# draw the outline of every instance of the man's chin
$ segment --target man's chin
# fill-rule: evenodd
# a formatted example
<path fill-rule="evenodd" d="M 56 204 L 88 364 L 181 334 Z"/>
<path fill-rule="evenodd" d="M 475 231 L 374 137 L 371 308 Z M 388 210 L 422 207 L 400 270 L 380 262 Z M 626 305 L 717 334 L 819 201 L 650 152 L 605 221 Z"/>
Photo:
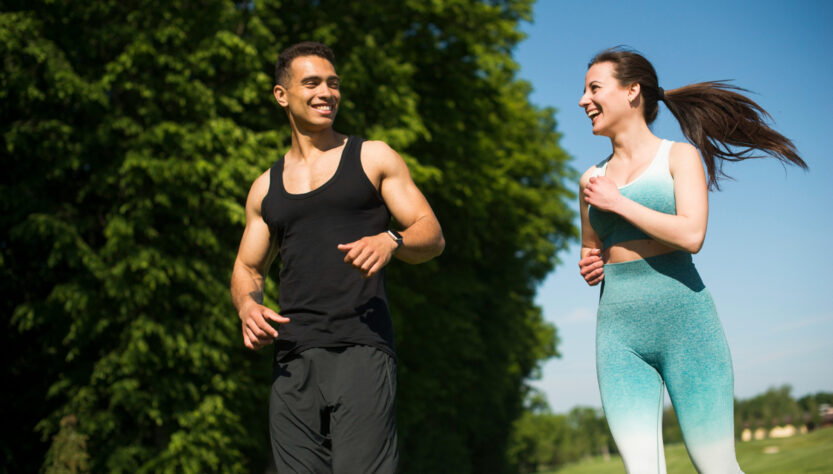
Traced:
<path fill-rule="evenodd" d="M 332 129 L 334 120 L 332 119 L 320 119 L 320 118 L 314 121 L 299 121 L 297 124 L 297 128 L 307 133 L 317 133 L 324 132 L 328 130 Z"/>
<path fill-rule="evenodd" d="M 333 122 L 334 121 L 330 120 L 325 123 L 320 122 L 312 124 L 307 129 L 312 132 L 324 132 L 329 130 L 333 128 Z"/>

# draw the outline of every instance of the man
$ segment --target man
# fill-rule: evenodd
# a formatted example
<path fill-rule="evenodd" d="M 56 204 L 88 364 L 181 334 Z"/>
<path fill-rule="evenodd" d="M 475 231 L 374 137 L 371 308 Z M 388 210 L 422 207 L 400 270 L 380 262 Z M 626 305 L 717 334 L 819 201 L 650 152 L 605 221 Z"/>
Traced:
<path fill-rule="evenodd" d="M 293 45 L 281 53 L 277 63 L 274 96 L 287 113 L 292 131 L 291 148 L 282 159 L 255 180 L 246 202 L 246 224 L 232 276 L 231 295 L 241 321 L 244 345 L 252 350 L 275 345 L 275 369 L 270 399 L 270 433 L 273 452 L 279 472 L 323 472 L 348 473 L 395 472 L 398 456 L 394 412 L 396 380 L 392 325 L 384 289 L 384 268 L 393 257 L 414 264 L 439 256 L 445 246 L 441 228 L 429 204 L 414 183 L 402 158 L 385 143 L 341 135 L 332 129 L 340 101 L 339 78 L 335 72 L 333 52 L 323 44 L 306 42 Z M 270 264 L 278 252 L 281 258 L 279 298 L 280 314 L 262 305 L 263 285 Z M 391 214 L 403 228 L 400 232 L 389 229 Z"/>

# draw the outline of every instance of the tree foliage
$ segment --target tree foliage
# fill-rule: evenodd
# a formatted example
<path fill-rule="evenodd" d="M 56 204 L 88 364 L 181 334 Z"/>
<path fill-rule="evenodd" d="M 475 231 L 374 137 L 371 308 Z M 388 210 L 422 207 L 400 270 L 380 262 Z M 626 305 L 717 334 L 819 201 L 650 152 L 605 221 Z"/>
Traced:
<path fill-rule="evenodd" d="M 72 414 L 63 418 L 60 423 L 60 430 L 55 436 L 46 457 L 45 474 L 75 474 L 88 472 L 89 455 L 86 451 L 86 444 L 87 436 L 78 433 L 76 427 L 77 421 Z"/>
<path fill-rule="evenodd" d="M 514 423 L 508 451 L 508 462 L 517 472 L 530 473 L 554 470 L 563 465 L 594 456 L 613 454 L 618 452 L 602 410 L 586 407 L 575 407 L 566 414 L 555 414 L 551 412 L 542 394 L 532 391 L 527 398 L 524 412 Z M 820 412 L 822 404 L 833 405 L 833 393 L 823 392 L 807 395 L 795 401 L 790 394 L 791 386 L 786 385 L 776 388 L 771 388 L 759 395 L 743 400 L 735 400 L 735 435 L 739 439 L 744 428 L 770 428 L 790 424 L 796 427 L 804 426 L 811 430 L 823 426 L 825 421 Z M 673 406 L 669 405 L 663 410 L 662 427 L 662 440 L 666 445 L 684 442 L 683 437 Z"/>
<path fill-rule="evenodd" d="M 805 425 L 816 428 L 822 424 L 822 418 L 819 412 L 820 405 L 824 403 L 833 404 L 833 393 L 821 392 L 814 394 L 809 394 L 797 400 L 791 396 L 792 388 L 789 384 L 778 387 L 771 387 L 762 394 L 743 400 L 735 401 L 735 430 L 737 438 L 745 427 L 753 429 L 760 428 L 770 429 L 774 427 L 791 424 L 796 426 Z"/>
<path fill-rule="evenodd" d="M 807 395 L 797 400 L 800 409 L 803 413 L 803 422 L 813 429 L 822 426 L 824 420 L 820 411 L 823 405 L 833 406 L 833 392 L 817 392 L 819 393 Z"/>
<path fill-rule="evenodd" d="M 542 401 L 539 395 L 533 395 L 527 402 L 527 410 L 515 421 L 509 443 L 508 460 L 514 471 L 522 473 L 531 473 L 554 470 L 566 464 L 597 455 L 608 455 L 617 451 L 602 410 L 588 407 L 575 407 L 566 414 L 556 414 L 551 412 L 545 401 Z"/>
<path fill-rule="evenodd" d="M 529 104 L 529 85 L 517 79 L 511 51 L 522 37 L 517 25 L 531 16 L 531 0 L 365 1 L 103 1 L 91 2 L 5 2 L 0 17 L 0 92 L 3 174 L 0 220 L 0 290 L 8 325 L 2 339 L 6 376 L 16 390 L 4 393 L 4 469 L 14 473 L 42 464 L 63 418 L 74 415 L 73 439 L 83 440 L 91 472 L 242 472 L 261 469 L 268 457 L 265 425 L 270 362 L 268 354 L 245 351 L 226 287 L 244 220 L 243 205 L 250 182 L 288 148 L 288 125 L 271 97 L 271 70 L 281 48 L 310 38 L 333 46 L 344 99 L 335 129 L 388 142 L 402 154 L 442 222 L 448 245 L 442 258 L 422 266 L 389 266 L 389 284 L 399 355 L 399 414 L 403 472 L 488 472 L 502 469 L 510 426 L 520 413 L 526 378 L 534 375 L 540 361 L 556 354 L 556 335 L 533 302 L 536 285 L 554 267 L 556 253 L 575 233 L 564 180 L 575 178 L 559 145 L 552 111 Z M 275 304 L 277 286 L 269 283 L 266 302 Z"/>

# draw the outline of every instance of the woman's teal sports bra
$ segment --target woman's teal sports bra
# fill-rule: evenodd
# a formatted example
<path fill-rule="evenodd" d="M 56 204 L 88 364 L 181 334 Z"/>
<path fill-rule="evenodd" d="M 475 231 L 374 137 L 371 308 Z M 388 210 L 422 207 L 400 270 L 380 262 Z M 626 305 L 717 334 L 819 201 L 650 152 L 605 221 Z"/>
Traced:
<path fill-rule="evenodd" d="M 673 143 L 667 140 L 663 140 L 655 157 L 646 170 L 638 177 L 629 183 L 618 188 L 622 195 L 653 210 L 668 214 L 676 214 L 676 209 L 674 191 L 674 183 L 669 168 L 669 152 Z M 603 249 L 624 241 L 646 239 L 652 238 L 617 214 L 596 209 L 592 206 L 588 206 L 588 218 L 593 229 L 603 244 Z M 591 176 L 604 176 L 609 158 L 597 165 Z"/>

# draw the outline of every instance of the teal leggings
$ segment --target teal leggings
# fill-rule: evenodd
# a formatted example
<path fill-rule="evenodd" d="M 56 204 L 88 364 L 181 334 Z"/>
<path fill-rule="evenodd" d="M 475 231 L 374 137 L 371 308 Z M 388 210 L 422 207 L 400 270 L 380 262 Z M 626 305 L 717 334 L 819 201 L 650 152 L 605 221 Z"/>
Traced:
<path fill-rule="evenodd" d="M 663 385 L 667 388 L 677 416 L 689 455 L 698 471 L 704 473 L 740 473 L 734 449 L 733 406 L 733 374 L 729 349 L 711 297 L 701 280 L 688 253 L 673 252 L 641 260 L 606 265 L 598 312 L 596 342 L 597 372 L 604 412 L 628 473 L 666 473 L 661 430 L 664 392 Z"/>

